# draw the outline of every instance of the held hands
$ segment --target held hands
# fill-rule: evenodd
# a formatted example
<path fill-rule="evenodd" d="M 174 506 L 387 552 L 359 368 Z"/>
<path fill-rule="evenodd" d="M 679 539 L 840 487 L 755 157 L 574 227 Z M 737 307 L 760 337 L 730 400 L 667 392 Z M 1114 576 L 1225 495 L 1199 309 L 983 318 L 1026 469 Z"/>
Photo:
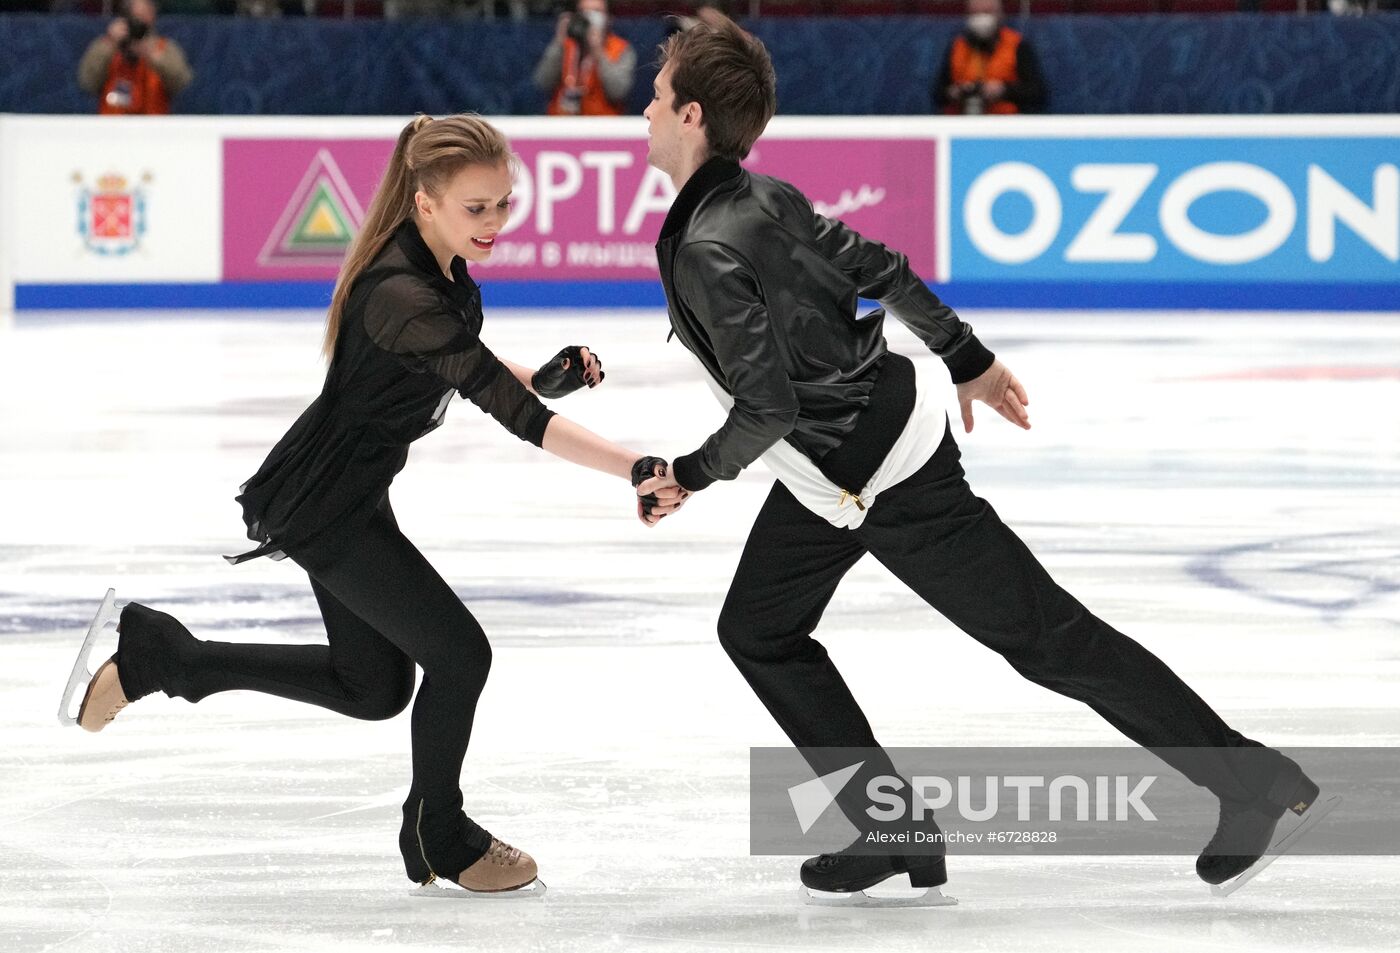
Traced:
<path fill-rule="evenodd" d="M 690 492 L 679 485 L 671 474 L 669 464 L 662 458 L 648 456 L 638 459 L 632 466 L 632 485 L 637 488 L 638 501 L 637 506 L 638 517 L 648 526 L 653 526 L 666 516 L 678 510 L 690 496 Z"/>
<path fill-rule="evenodd" d="M 551 399 L 563 397 L 586 385 L 591 388 L 602 382 L 605 376 L 600 359 L 584 346 L 570 346 L 564 348 L 533 375 L 531 385 L 540 396 Z"/>
<path fill-rule="evenodd" d="M 1025 429 L 1030 429 L 1027 407 L 1029 401 L 1024 387 L 1000 360 L 996 360 L 980 377 L 957 385 L 957 392 L 962 418 L 966 432 L 970 433 L 973 428 L 972 401 L 978 400 L 990 406 L 1010 422 Z"/>

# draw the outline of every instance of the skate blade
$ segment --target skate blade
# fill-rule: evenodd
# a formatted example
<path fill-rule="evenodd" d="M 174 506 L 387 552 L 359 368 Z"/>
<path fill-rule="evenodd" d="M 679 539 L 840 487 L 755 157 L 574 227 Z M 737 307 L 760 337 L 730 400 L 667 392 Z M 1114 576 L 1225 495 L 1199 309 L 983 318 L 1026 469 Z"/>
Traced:
<path fill-rule="evenodd" d="M 911 895 L 892 895 L 872 894 L 867 891 L 844 893 L 813 890 L 803 885 L 798 892 L 805 903 L 812 906 L 866 908 L 932 907 L 958 905 L 957 899 L 943 894 L 940 887 L 929 887 L 922 893 Z"/>
<path fill-rule="evenodd" d="M 1298 824 L 1271 846 L 1266 854 L 1238 876 L 1225 884 L 1211 886 L 1211 896 L 1219 898 L 1228 897 L 1255 877 L 1281 856 L 1289 851 L 1296 843 L 1340 804 L 1342 799 L 1338 794 L 1315 802 Z"/>
<path fill-rule="evenodd" d="M 543 899 L 548 891 L 544 882 L 537 878 L 528 884 L 515 889 L 496 891 L 476 891 L 456 886 L 439 886 L 437 882 L 430 882 L 410 891 L 410 896 L 416 899 L 445 900 L 490 900 L 494 901 L 517 900 L 534 900 Z"/>
<path fill-rule="evenodd" d="M 116 625 L 120 615 L 120 608 L 115 599 L 115 590 L 109 588 L 89 626 L 86 635 L 70 673 L 62 698 L 58 715 L 61 726 L 75 726 L 78 722 L 77 714 L 72 711 L 73 701 L 81 687 L 85 689 L 96 675 L 88 666 L 89 657 L 96 642 L 109 625 Z"/>

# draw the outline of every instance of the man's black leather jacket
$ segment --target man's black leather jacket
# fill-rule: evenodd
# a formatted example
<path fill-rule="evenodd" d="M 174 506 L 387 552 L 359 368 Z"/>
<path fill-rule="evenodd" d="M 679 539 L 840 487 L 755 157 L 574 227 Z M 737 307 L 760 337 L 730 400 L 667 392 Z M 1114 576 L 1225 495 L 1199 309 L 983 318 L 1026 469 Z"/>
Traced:
<path fill-rule="evenodd" d="M 726 421 L 698 450 L 674 460 L 675 477 L 683 487 L 698 491 L 717 479 L 732 479 L 781 438 L 818 463 L 860 430 L 876 429 L 872 472 L 903 428 L 912 404 L 912 372 L 904 413 L 861 414 L 871 401 L 889 352 L 882 331 L 885 313 L 895 316 L 944 360 L 956 384 L 978 377 L 995 359 L 951 308 L 943 304 L 911 270 L 906 257 L 814 212 L 812 205 L 794 186 L 766 176 L 751 174 L 729 159 L 711 158 L 686 182 L 668 215 L 656 247 L 674 333 L 735 399 Z M 883 307 L 857 321 L 858 297 L 878 300 Z M 875 400 L 879 406 L 897 406 L 899 402 Z"/>

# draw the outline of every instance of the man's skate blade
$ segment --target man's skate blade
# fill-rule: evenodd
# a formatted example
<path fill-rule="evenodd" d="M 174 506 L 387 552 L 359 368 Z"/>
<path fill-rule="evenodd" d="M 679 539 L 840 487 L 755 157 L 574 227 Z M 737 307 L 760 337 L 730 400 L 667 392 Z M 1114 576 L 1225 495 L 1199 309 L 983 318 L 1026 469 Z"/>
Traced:
<path fill-rule="evenodd" d="M 943 894 L 940 887 L 933 886 L 914 894 L 871 894 L 868 890 L 850 893 L 841 893 L 812 890 L 804 885 L 800 889 L 800 895 L 805 903 L 812 906 L 870 908 L 932 907 L 958 905 L 957 899 Z"/>
<path fill-rule="evenodd" d="M 58 715 L 60 723 L 65 726 L 77 725 L 77 713 L 72 710 L 74 697 L 91 682 L 95 674 L 88 666 L 89 657 L 96 642 L 109 625 L 114 625 L 120 617 L 120 608 L 115 601 L 115 590 L 109 588 L 91 622 L 70 674 L 62 698 Z"/>
<path fill-rule="evenodd" d="M 494 901 L 517 900 L 535 900 L 544 898 L 547 892 L 547 888 L 544 882 L 537 878 L 528 884 L 516 889 L 497 891 L 475 891 L 455 886 L 440 886 L 435 882 L 423 885 L 410 892 L 410 896 L 416 899 L 445 900 L 489 900 Z"/>
<path fill-rule="evenodd" d="M 1225 898 L 1237 891 L 1279 858 L 1288 852 L 1295 844 L 1339 805 L 1342 799 L 1340 795 L 1334 795 L 1314 804 L 1307 812 L 1300 822 L 1269 848 L 1267 853 L 1238 876 L 1226 883 L 1211 886 L 1211 896 L 1218 898 Z"/>

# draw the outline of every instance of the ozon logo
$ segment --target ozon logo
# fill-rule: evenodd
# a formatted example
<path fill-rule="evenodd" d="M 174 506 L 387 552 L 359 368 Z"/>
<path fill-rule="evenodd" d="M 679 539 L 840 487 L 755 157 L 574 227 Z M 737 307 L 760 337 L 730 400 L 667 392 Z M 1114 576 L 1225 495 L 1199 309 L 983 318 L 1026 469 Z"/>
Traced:
<path fill-rule="evenodd" d="M 1299 197 L 1273 172 L 1252 163 L 1223 161 L 1199 165 L 1175 177 L 1162 192 L 1156 212 L 1162 236 L 1183 255 L 1212 265 L 1238 265 L 1263 259 L 1279 249 L 1298 226 L 1300 203 L 1304 208 L 1308 257 L 1315 262 L 1329 262 L 1335 254 L 1337 226 L 1344 225 L 1389 262 L 1400 262 L 1400 171 L 1395 164 L 1379 164 L 1374 170 L 1369 205 L 1317 164 L 1308 164 L 1305 196 Z M 964 226 L 971 242 L 985 257 L 1007 265 L 1025 264 L 1043 256 L 1059 238 L 1064 224 L 1062 196 L 1054 181 L 1042 170 L 1025 162 L 1009 161 L 990 166 L 973 181 L 963 201 Z M 1120 230 L 1160 174 L 1159 166 L 1146 163 L 1095 163 L 1074 165 L 1069 184 L 1079 193 L 1103 196 L 1063 251 L 1064 261 L 1079 263 L 1145 263 L 1156 259 L 1160 242 L 1155 234 Z M 1240 234 L 1219 234 L 1200 227 L 1188 215 L 1194 202 L 1221 191 L 1243 193 L 1257 199 L 1267 210 L 1263 222 Z M 999 198 L 1010 193 L 1024 196 L 1031 205 L 1031 220 L 1019 233 L 1009 234 L 996 225 L 991 211 Z"/>

